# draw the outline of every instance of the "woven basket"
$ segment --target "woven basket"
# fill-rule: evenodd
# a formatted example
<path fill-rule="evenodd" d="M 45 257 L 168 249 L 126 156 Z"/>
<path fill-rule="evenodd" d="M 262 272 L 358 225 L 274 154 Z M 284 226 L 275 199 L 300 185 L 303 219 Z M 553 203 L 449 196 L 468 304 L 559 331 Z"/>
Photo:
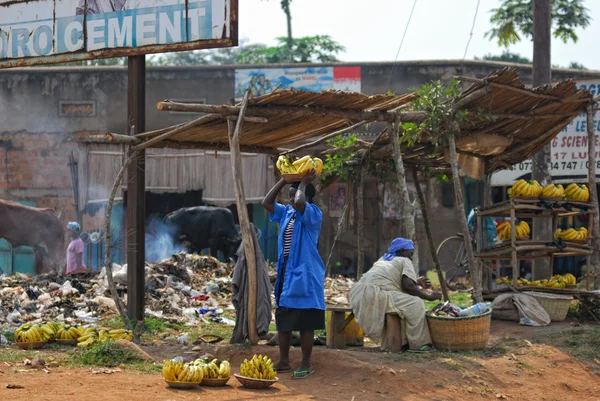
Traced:
<path fill-rule="evenodd" d="M 237 380 L 245 387 L 253 389 L 263 389 L 269 387 L 278 381 L 278 379 L 276 376 L 274 380 L 261 379 L 257 379 L 245 377 L 238 374 L 234 374 Z"/>
<path fill-rule="evenodd" d="M 215 387 L 225 386 L 229 380 L 230 378 L 231 377 L 227 377 L 225 378 L 219 378 L 221 379 L 213 378 L 203 378 L 202 382 L 201 383 L 202 386 Z"/>
<path fill-rule="evenodd" d="M 39 349 L 44 347 L 47 343 L 47 341 L 39 341 L 37 342 L 17 342 L 16 344 L 20 349 L 27 350 Z"/>
<path fill-rule="evenodd" d="M 483 314 L 474 316 L 457 318 L 437 316 L 426 314 L 430 333 L 435 348 L 442 351 L 458 351 L 482 349 L 486 347 L 489 339 L 492 310 L 490 309 Z"/>
<path fill-rule="evenodd" d="M 201 383 L 195 382 L 183 382 L 169 381 L 165 379 L 165 381 L 169 387 L 181 389 L 189 389 L 198 388 L 200 384 Z"/>
<path fill-rule="evenodd" d="M 78 340 L 76 339 L 71 339 L 67 340 L 63 339 L 56 339 L 55 342 L 61 345 L 63 345 L 74 346 L 78 344 Z"/>
<path fill-rule="evenodd" d="M 557 322 L 564 321 L 566 318 L 571 304 L 573 300 L 573 296 L 538 292 L 523 292 L 535 298 L 538 302 L 547 312 L 553 322 Z"/>

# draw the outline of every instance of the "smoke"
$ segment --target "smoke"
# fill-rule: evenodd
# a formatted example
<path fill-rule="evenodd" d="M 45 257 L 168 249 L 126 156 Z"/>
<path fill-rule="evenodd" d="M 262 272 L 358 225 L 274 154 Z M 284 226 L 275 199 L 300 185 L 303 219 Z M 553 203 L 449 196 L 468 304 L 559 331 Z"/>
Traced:
<path fill-rule="evenodd" d="M 176 241 L 175 237 L 176 233 L 176 227 L 164 223 L 162 219 L 157 214 L 149 218 L 146 223 L 145 246 L 145 261 L 152 263 L 158 262 L 171 257 L 172 255 L 182 251 L 189 251 L 186 247 Z"/>

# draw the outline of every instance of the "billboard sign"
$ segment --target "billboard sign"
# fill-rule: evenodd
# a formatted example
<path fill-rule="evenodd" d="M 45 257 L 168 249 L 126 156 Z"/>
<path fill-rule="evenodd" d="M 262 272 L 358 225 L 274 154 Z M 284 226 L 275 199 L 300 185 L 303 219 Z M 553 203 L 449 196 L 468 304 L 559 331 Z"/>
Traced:
<path fill-rule="evenodd" d="M 44 64 L 101 58 L 137 55 L 151 53 L 233 46 L 237 45 L 237 0 L 0 0 L 0 68 Z"/>
<path fill-rule="evenodd" d="M 361 90 L 361 71 L 359 66 L 343 67 L 329 67 L 325 67 L 291 68 L 261 68 L 235 69 L 235 99 L 241 99 L 246 89 L 250 89 L 252 96 L 258 96 L 271 93 L 277 86 L 281 85 L 280 89 L 293 88 L 299 90 L 317 92 L 330 89 L 358 92 Z"/>
<path fill-rule="evenodd" d="M 587 182 L 588 166 L 588 143 L 586 113 L 582 113 L 566 126 L 551 142 L 552 147 L 550 169 L 553 183 Z M 516 180 L 523 178 L 529 178 L 532 170 L 532 161 L 528 160 L 513 166 L 513 170 L 503 170 L 493 174 L 491 180 L 492 186 L 512 186 Z M 594 126 L 595 132 L 595 143 L 597 166 L 597 177 L 600 178 L 600 112 L 595 112 Z M 600 95 L 600 80 L 577 81 L 578 89 L 587 90 L 595 97 Z"/>

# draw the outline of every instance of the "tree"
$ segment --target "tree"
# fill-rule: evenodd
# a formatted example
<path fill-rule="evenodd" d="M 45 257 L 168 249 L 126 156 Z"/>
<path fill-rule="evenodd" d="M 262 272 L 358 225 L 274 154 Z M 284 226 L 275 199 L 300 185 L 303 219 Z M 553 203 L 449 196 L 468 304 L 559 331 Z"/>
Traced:
<path fill-rule="evenodd" d="M 491 40 L 497 39 L 500 46 L 507 47 L 520 41 L 522 36 L 533 39 L 533 21 L 532 0 L 503 0 L 500 7 L 492 10 L 493 15 L 490 20 L 493 28 L 484 35 Z M 583 0 L 551 0 L 551 17 L 553 24 L 554 36 L 566 43 L 570 40 L 577 43 L 578 39 L 576 28 L 585 28 L 589 26 L 591 18 L 588 9 L 583 6 Z"/>
<path fill-rule="evenodd" d="M 587 70 L 589 70 L 583 64 L 576 62 L 571 62 L 568 67 L 568 68 L 572 69 Z"/>
<path fill-rule="evenodd" d="M 238 60 L 239 64 L 264 64 L 289 62 L 296 63 L 307 63 L 330 62 L 339 61 L 336 55 L 341 52 L 345 52 L 345 47 L 334 40 L 328 35 L 316 35 L 292 39 L 292 45 L 291 50 L 288 46 L 288 38 L 284 37 L 277 38 L 278 44 L 275 46 L 244 51 Z"/>
<path fill-rule="evenodd" d="M 246 44 L 248 40 L 242 40 L 238 47 L 212 49 L 208 50 L 201 50 L 177 52 L 162 54 L 151 58 L 153 65 L 168 66 L 203 65 L 223 65 L 240 64 L 241 54 L 248 52 L 256 52 L 267 48 L 267 46 L 262 44 Z"/>
<path fill-rule="evenodd" d="M 504 50 L 501 55 L 497 55 L 487 54 L 482 57 L 483 60 L 495 61 L 515 63 L 522 64 L 532 64 L 532 60 L 517 53 L 513 53 L 507 50 Z M 480 58 L 475 57 L 476 61 Z"/>

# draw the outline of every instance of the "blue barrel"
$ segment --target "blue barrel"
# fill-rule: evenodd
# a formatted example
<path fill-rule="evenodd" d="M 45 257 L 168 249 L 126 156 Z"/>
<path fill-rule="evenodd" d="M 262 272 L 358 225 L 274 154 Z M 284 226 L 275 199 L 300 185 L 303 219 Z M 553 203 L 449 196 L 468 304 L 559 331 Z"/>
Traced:
<path fill-rule="evenodd" d="M 14 249 L 13 254 L 13 273 L 20 273 L 32 275 L 35 275 L 35 253 L 32 247 L 21 246 Z"/>
<path fill-rule="evenodd" d="M 12 248 L 10 244 L 6 239 L 0 238 L 0 268 L 1 272 L 8 275 L 13 273 L 13 252 Z"/>

